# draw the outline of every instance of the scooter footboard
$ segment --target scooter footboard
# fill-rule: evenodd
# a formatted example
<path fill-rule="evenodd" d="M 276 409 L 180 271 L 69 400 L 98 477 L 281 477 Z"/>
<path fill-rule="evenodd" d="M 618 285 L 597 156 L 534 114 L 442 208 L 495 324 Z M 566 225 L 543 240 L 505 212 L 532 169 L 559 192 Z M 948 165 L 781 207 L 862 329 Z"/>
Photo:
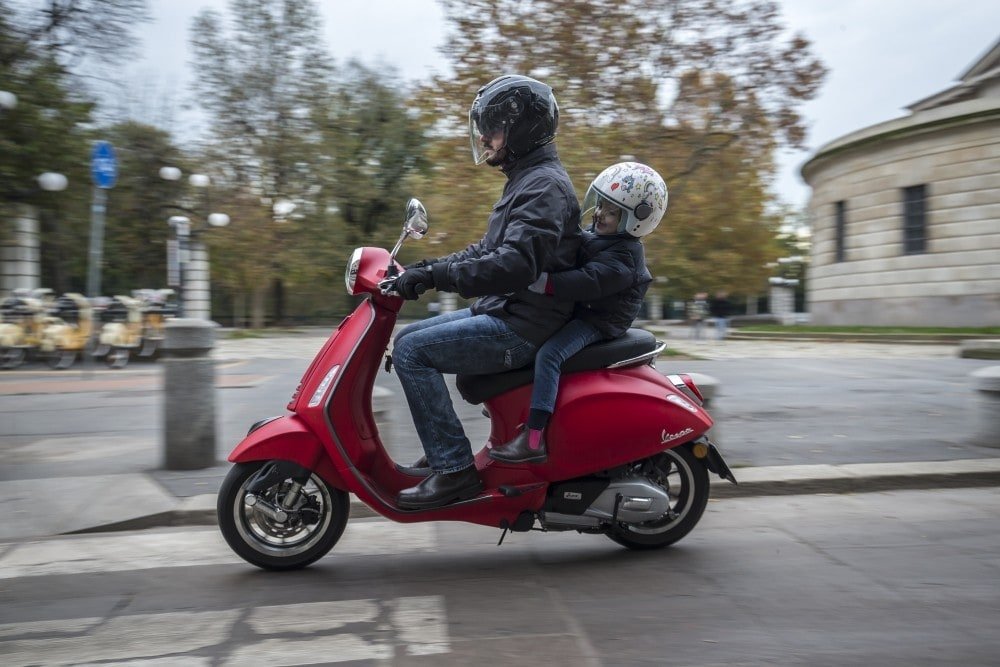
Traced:
<path fill-rule="evenodd" d="M 289 415 L 272 420 L 253 430 L 235 447 L 228 457 L 228 462 L 237 463 L 266 460 L 283 460 L 293 462 L 318 474 L 330 485 L 343 490 L 348 490 L 342 477 L 332 464 L 320 441 L 304 422 L 295 415 Z"/>

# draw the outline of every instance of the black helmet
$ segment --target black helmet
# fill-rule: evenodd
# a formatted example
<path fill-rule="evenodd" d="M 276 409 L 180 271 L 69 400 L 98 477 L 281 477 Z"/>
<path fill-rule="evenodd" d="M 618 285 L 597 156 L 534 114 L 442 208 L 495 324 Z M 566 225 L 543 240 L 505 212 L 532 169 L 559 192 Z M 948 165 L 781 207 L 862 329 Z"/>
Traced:
<path fill-rule="evenodd" d="M 481 136 L 488 136 L 500 130 L 504 132 L 506 148 L 510 157 L 516 159 L 553 140 L 557 130 L 559 113 L 558 106 L 551 88 L 540 81 L 522 75 L 505 75 L 495 79 L 479 89 L 470 109 L 469 116 L 470 138 L 474 161 L 479 165 L 489 156 L 480 141 Z"/>

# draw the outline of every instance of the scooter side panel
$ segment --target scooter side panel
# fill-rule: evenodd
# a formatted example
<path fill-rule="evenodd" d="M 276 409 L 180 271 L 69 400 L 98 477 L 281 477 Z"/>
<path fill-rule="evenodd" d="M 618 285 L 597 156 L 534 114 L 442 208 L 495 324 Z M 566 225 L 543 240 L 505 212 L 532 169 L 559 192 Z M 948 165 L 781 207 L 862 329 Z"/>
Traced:
<path fill-rule="evenodd" d="M 265 460 L 287 460 L 314 471 L 330 484 L 341 489 L 347 488 L 341 476 L 326 456 L 321 442 L 303 421 L 295 415 L 281 417 L 262 426 L 251 433 L 233 449 L 228 458 L 229 462 L 238 463 Z"/>
<path fill-rule="evenodd" d="M 581 372 L 563 376 L 553 417 L 546 432 L 549 457 L 546 463 L 528 466 L 539 478 L 552 481 L 581 476 L 643 458 L 692 440 L 711 428 L 713 421 L 706 411 L 678 391 L 656 370 L 647 365 L 633 368 Z M 491 440 L 514 437 L 516 430 L 501 436 L 494 431 Z M 529 394 L 522 388 L 509 393 Z"/>

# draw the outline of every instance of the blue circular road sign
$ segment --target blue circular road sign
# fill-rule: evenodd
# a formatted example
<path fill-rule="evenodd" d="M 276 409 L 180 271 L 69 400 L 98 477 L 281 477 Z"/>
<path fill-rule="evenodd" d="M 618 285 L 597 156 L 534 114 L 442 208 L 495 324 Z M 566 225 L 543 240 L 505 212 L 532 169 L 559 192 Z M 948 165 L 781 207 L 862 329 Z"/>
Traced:
<path fill-rule="evenodd" d="M 96 141 L 91 154 L 92 160 L 91 171 L 94 184 L 99 188 L 108 189 L 114 187 L 117 177 L 117 162 L 114 150 L 111 144 L 106 141 Z"/>

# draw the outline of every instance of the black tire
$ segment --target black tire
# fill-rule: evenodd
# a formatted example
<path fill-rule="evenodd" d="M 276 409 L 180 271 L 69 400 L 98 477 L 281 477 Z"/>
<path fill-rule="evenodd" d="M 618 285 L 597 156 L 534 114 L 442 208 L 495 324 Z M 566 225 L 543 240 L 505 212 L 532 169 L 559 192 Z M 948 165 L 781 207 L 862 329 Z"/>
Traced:
<path fill-rule="evenodd" d="M 125 367 L 129 363 L 130 355 L 130 351 L 126 348 L 120 348 L 112 347 L 105 357 L 105 362 L 108 367 L 114 369 L 120 369 Z"/>
<path fill-rule="evenodd" d="M 663 480 L 671 498 L 672 515 L 661 520 L 642 524 L 619 524 L 616 531 L 608 533 L 608 537 L 619 544 L 634 550 L 646 550 L 663 548 L 680 540 L 692 530 L 701 518 L 707 505 L 710 493 L 708 473 L 703 463 L 695 457 L 688 446 L 680 446 L 665 451 L 655 457 L 658 468 L 664 473 Z"/>
<path fill-rule="evenodd" d="M 311 498 L 310 502 L 317 512 L 318 518 L 314 524 L 291 520 L 283 524 L 275 522 L 253 507 L 245 506 L 245 486 L 268 461 L 257 461 L 235 465 L 227 475 L 219 491 L 217 503 L 218 522 L 223 536 L 235 553 L 248 562 L 260 568 L 277 571 L 304 568 L 327 554 L 340 538 L 347 524 L 350 506 L 348 493 L 332 487 L 314 473 L 302 492 Z M 276 504 L 290 480 L 285 480 L 260 493 L 261 498 Z"/>
<path fill-rule="evenodd" d="M 77 352 L 71 350 L 57 349 L 47 359 L 49 367 L 56 370 L 64 370 L 69 368 L 74 364 Z"/>
<path fill-rule="evenodd" d="M 0 368 L 7 370 L 16 368 L 20 366 L 25 362 L 27 355 L 23 348 L 6 348 L 0 355 Z"/>

